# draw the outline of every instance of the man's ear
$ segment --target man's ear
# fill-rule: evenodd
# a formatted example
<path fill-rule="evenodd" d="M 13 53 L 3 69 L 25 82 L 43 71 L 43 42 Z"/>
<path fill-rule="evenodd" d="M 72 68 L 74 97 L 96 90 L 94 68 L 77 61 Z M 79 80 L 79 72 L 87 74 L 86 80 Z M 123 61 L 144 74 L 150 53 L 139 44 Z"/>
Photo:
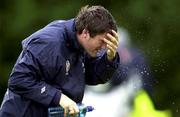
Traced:
<path fill-rule="evenodd" d="M 83 38 L 88 39 L 90 38 L 90 35 L 88 30 L 87 29 L 83 29 L 82 34 Z"/>

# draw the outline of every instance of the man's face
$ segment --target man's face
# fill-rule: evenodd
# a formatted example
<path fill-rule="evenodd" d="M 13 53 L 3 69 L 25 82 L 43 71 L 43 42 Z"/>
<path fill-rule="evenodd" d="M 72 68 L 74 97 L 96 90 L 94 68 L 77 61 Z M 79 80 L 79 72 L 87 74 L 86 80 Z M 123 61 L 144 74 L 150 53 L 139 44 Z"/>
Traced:
<path fill-rule="evenodd" d="M 97 54 L 99 50 L 104 49 L 102 48 L 106 48 L 106 44 L 103 39 L 106 38 L 106 33 L 102 34 L 99 34 L 92 38 L 93 37 L 89 37 L 88 40 L 87 38 L 84 44 L 84 48 L 90 56 L 95 57 L 96 57 Z"/>

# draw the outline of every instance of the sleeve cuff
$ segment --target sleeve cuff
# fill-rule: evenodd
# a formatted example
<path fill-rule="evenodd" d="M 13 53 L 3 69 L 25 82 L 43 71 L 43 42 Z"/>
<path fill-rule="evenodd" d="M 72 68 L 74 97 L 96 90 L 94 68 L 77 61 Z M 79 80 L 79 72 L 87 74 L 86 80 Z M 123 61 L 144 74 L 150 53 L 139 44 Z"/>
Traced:
<path fill-rule="evenodd" d="M 107 55 L 105 55 L 106 57 L 105 56 L 106 67 L 109 68 L 109 67 L 117 69 L 120 61 L 120 58 L 118 53 L 117 52 L 115 58 L 111 61 L 110 62 L 107 58 Z"/>
<path fill-rule="evenodd" d="M 57 91 L 51 102 L 51 106 L 59 106 L 59 103 L 61 95 L 61 91 L 58 92 Z"/>

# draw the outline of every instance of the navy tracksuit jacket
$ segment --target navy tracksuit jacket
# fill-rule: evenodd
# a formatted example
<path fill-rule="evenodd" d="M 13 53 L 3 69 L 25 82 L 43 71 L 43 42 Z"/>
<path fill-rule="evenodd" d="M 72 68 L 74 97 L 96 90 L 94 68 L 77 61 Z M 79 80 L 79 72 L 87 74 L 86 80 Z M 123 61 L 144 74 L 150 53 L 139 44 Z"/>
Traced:
<path fill-rule="evenodd" d="M 84 92 L 85 84 L 94 85 L 107 82 L 111 77 L 114 72 L 118 66 L 119 62 L 119 58 L 118 54 L 113 62 L 108 61 L 105 54 L 96 58 L 92 58 L 89 56 L 87 54 L 79 44 L 77 40 L 74 19 L 64 21 L 55 21 L 38 31 L 33 34 L 24 40 L 22 42 L 23 49 L 21 53 L 14 66 L 8 82 L 8 88 L 1 105 L 0 112 L 0 117 L 47 117 L 47 111 L 48 107 L 58 106 L 61 95 L 61 92 L 68 96 L 77 103 L 79 103 L 82 101 Z"/>

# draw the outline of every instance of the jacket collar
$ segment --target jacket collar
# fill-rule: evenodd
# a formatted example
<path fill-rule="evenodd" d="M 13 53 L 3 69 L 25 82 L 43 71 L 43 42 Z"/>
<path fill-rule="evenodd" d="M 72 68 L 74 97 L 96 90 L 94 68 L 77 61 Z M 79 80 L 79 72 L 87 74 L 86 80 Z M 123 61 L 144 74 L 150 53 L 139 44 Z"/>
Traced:
<path fill-rule="evenodd" d="M 67 44 L 66 42 L 67 46 L 69 46 L 74 49 L 80 51 L 84 50 L 83 49 L 79 42 L 78 41 L 77 36 L 77 32 L 75 26 L 75 19 L 69 19 L 71 20 L 67 20 L 65 23 L 65 28 L 67 36 Z"/>

